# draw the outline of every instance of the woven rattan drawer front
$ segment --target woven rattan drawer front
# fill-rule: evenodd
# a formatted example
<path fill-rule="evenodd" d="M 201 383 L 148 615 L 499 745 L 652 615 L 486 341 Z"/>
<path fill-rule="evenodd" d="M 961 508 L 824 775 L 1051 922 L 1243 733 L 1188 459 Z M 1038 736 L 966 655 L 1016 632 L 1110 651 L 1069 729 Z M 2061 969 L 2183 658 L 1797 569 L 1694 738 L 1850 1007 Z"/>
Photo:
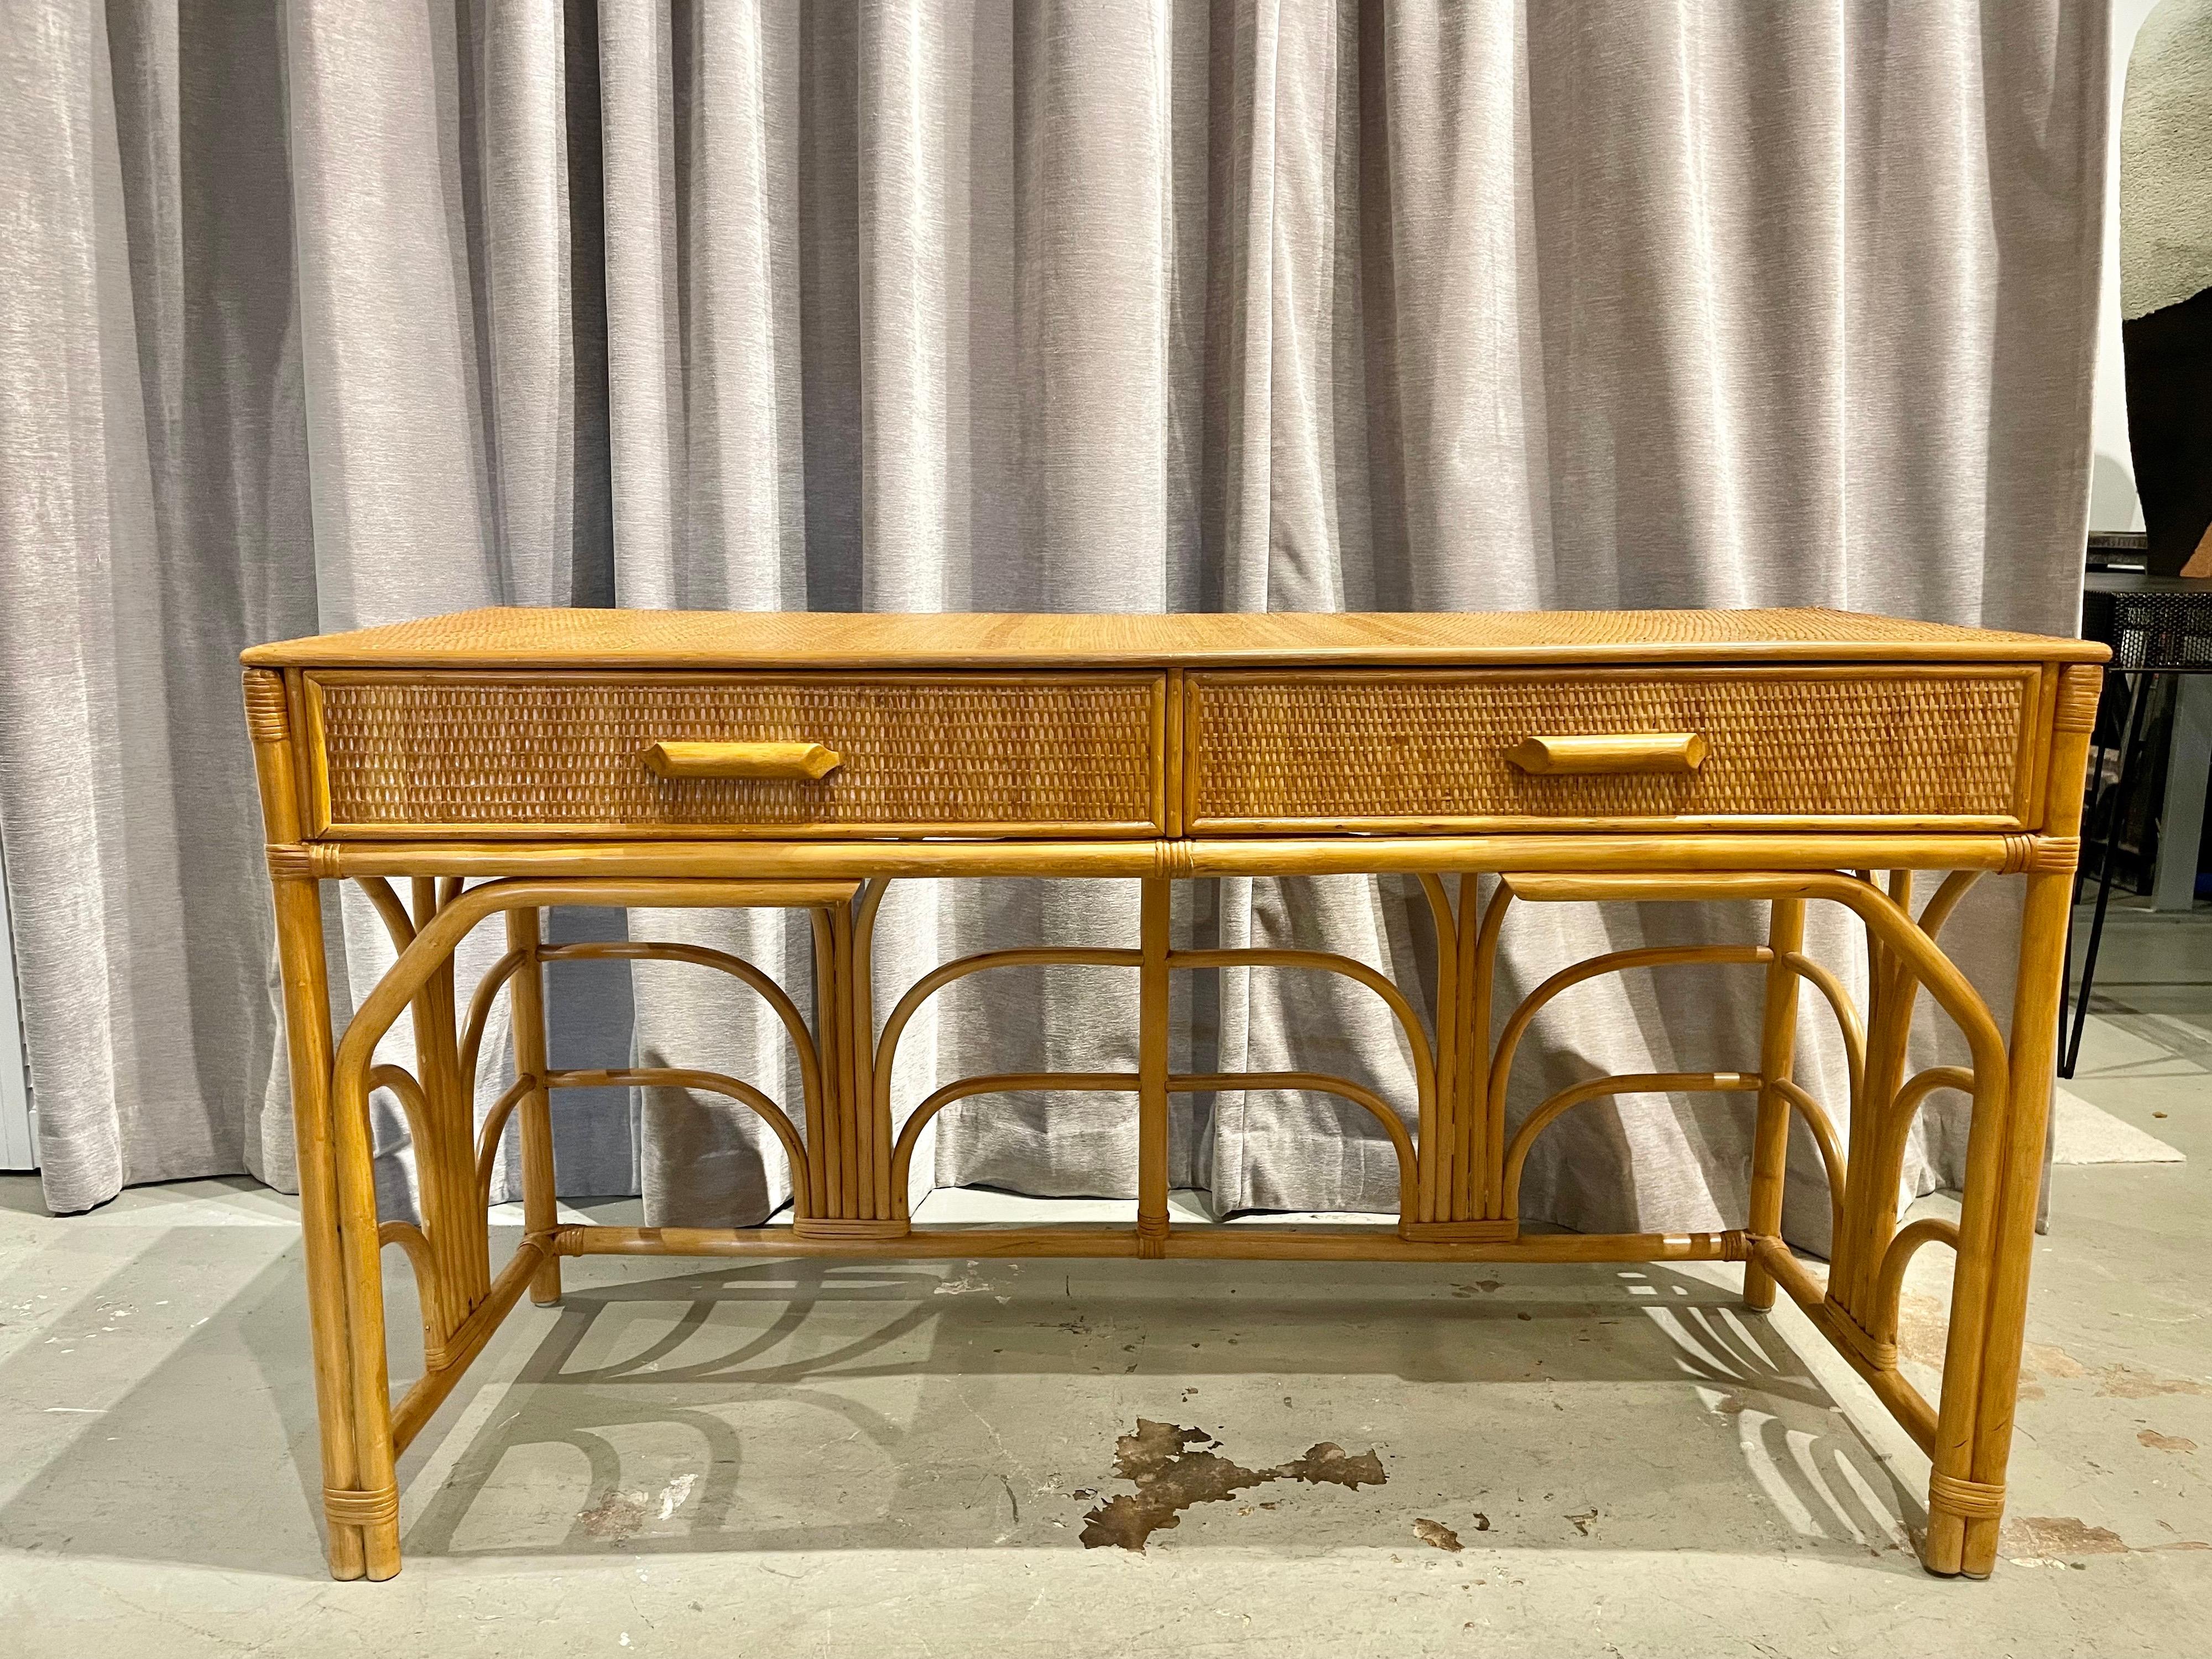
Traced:
<path fill-rule="evenodd" d="M 1194 834 L 1287 829 L 1783 826 L 1812 818 L 1831 825 L 2013 829 L 2024 823 L 2038 736 L 2039 670 L 2002 665 L 1986 667 L 1438 672 L 1195 672 L 1188 678 L 1186 814 Z M 1704 756 L 1693 770 L 1537 776 L 1515 764 L 1507 752 L 1530 738 L 1698 733 Z"/>
<path fill-rule="evenodd" d="M 735 836 L 1156 835 L 1163 824 L 1164 678 L 1146 674 L 718 676 L 313 672 L 307 675 L 312 833 L 327 836 Z M 744 744 L 769 741 L 821 744 L 838 755 L 836 770 L 817 779 L 658 776 L 646 758 L 655 744 Z"/>

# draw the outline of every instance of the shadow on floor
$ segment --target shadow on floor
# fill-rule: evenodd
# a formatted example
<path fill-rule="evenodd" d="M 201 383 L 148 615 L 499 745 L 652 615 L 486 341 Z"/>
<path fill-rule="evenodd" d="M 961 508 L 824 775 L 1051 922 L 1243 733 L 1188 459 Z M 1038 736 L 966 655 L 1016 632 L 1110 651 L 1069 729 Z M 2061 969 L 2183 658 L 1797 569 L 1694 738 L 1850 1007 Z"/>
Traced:
<path fill-rule="evenodd" d="M 1733 1291 L 1659 1266 L 1524 1267 L 1246 1262 L 729 1263 L 671 1273 L 665 1260 L 572 1261 L 560 1310 L 520 1309 L 404 1462 L 404 1547 L 410 1559 L 1007 1547 L 1075 1548 L 1085 1510 L 1117 1491 L 1115 1443 L 1142 1418 L 1202 1431 L 1241 1463 L 1272 1467 L 1326 1442 L 1379 1455 L 1388 1480 L 1355 1491 L 1288 1486 L 1194 1507 L 1152 1547 L 1415 1547 L 1412 1518 L 1435 1519 L 1481 1546 L 1807 1552 L 1905 1568 L 1918 1505 L 1765 1320 L 1742 1315 Z M 293 1242 L 33 1472 L 0 1510 L 0 1547 L 319 1577 L 319 1483 L 297 1244 Z M 47 1347 L 29 1347 L 0 1367 L 0 1401 L 44 1401 L 65 1372 Z M 176 1252 L 155 1249 L 100 1289 L 110 1298 L 167 1282 Z M 403 1274 L 394 1272 L 393 1366 L 419 1365 Z M 180 1250 L 217 1249 L 216 1229 L 171 1234 Z"/>

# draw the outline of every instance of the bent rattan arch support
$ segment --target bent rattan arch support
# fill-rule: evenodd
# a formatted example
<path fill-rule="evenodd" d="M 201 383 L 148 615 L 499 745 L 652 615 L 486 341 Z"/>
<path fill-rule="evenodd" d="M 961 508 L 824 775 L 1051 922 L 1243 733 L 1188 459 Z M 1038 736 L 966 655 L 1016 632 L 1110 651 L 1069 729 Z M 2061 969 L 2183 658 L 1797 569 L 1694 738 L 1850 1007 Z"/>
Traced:
<path fill-rule="evenodd" d="M 1945 1243 L 1955 1252 L 1960 1245 L 1957 1225 L 1942 1217 L 1926 1217 L 1901 1227 L 1885 1249 L 1880 1268 L 1876 1300 L 1867 1328 L 1878 1344 L 1887 1350 L 1891 1363 L 1894 1363 L 1904 1275 L 1911 1258 L 1923 1246 L 1931 1243 Z"/>
<path fill-rule="evenodd" d="M 409 1260 L 416 1288 L 426 1367 L 434 1368 L 444 1363 L 447 1322 L 431 1301 L 441 1281 L 438 1266 L 432 1255 L 428 1238 L 418 1226 L 402 1220 L 386 1220 L 379 1224 L 380 1246 L 398 1245 Z"/>
<path fill-rule="evenodd" d="M 384 926 L 396 951 L 403 951 L 412 943 L 416 930 L 413 920 L 387 880 L 375 875 L 356 877 L 356 884 L 368 898 Z"/>
<path fill-rule="evenodd" d="M 473 1098 L 480 1065 L 482 1044 L 488 1030 L 491 1010 L 500 990 L 532 958 L 531 951 L 514 948 L 502 956 L 486 971 L 472 994 L 463 1026 L 459 1050 L 462 1073 L 469 1097 Z"/>
<path fill-rule="evenodd" d="M 1850 1097 L 1855 1110 L 1863 1099 L 1867 1061 L 1867 1038 L 1864 1023 L 1848 991 L 1834 971 L 1796 950 L 1783 953 L 1780 960 L 1790 972 L 1818 990 L 1833 1013 L 1845 1054 Z"/>
<path fill-rule="evenodd" d="M 1960 1250 L 1946 1348 L 1946 1371 L 1983 1370 L 1987 1362 L 1992 1316 L 2024 1323 L 2024 1304 L 1993 1304 L 2001 1190 L 2019 1178 L 2006 1165 L 2021 1157 L 2018 1139 L 2006 1134 L 2012 1059 L 1980 995 L 1904 908 L 1911 891 L 1908 872 L 1899 872 L 1892 893 L 1884 893 L 1869 880 L 1833 873 L 1770 874 L 1741 872 L 1684 876 L 1632 873 L 1507 875 L 1506 878 L 1524 898 L 1553 900 L 1751 898 L 1834 901 L 1856 912 L 1868 929 L 1876 981 L 1889 974 L 1924 987 L 1959 1027 L 1972 1054 L 1972 1104 Z M 1936 1474 L 1953 1482 L 1976 1479 L 1974 1469 L 1989 1468 L 1990 1425 L 1981 1418 L 1983 1399 L 1977 1390 L 1945 1389 L 1929 1451 Z M 1952 1572 L 1983 1564 L 1967 1553 L 1972 1516 L 1941 1507 L 1938 1492 L 1931 1487 L 1930 1569 Z M 1873 1188 L 1863 1181 L 1844 1205 L 1845 1233 L 1837 1241 L 1830 1281 L 1848 1283 L 1862 1270 L 1867 1251 L 1850 1224 Z M 1826 1297 L 1858 1332 L 1864 1332 L 1869 1310 L 1832 1288 Z M 2015 1380 L 2020 1334 L 2009 1328 L 1999 1340 L 2010 1348 Z M 1994 1550 L 1993 1536 L 1984 1545 L 1977 1532 L 1973 1547 Z"/>
<path fill-rule="evenodd" d="M 1738 1092 L 1759 1090 L 1762 1079 L 1755 1073 L 1711 1073 L 1615 1074 L 1592 1079 L 1562 1090 L 1546 1099 L 1524 1119 L 1505 1150 L 1501 1190 L 1502 1202 L 1507 1219 L 1517 1219 L 1520 1182 L 1528 1152 L 1541 1131 L 1573 1107 L 1594 1099 L 1624 1094 L 1689 1092 Z"/>
<path fill-rule="evenodd" d="M 451 1160 L 437 1156 L 438 1147 L 461 1126 L 441 1123 L 425 1089 L 411 1073 L 397 1065 L 378 1065 L 369 1072 L 369 1086 L 387 1090 L 399 1101 L 417 1156 L 422 1226 L 409 1228 L 414 1240 L 400 1237 L 413 1270 L 428 1353 L 438 1353 L 489 1287 L 488 1252 L 481 1219 L 482 1208 L 471 1191 L 460 1190 Z"/>
<path fill-rule="evenodd" d="M 495 1156 L 507 1121 L 517 1106 L 542 1085 L 538 1075 L 526 1074 L 517 1079 L 489 1107 L 478 1133 L 477 1183 L 481 1200 L 488 1205 Z"/>
<path fill-rule="evenodd" d="M 346 1262 L 343 1280 L 350 1411 L 359 1490 L 374 1493 L 395 1486 L 397 1454 L 404 1443 L 389 1396 L 378 1255 L 383 1241 L 376 1209 L 368 1109 L 371 1060 L 376 1044 L 401 1012 L 449 964 L 454 946 L 490 914 L 562 903 L 630 906 L 751 905 L 816 907 L 844 903 L 852 891 L 848 884 L 684 880 L 609 881 L 510 878 L 454 892 L 447 903 L 418 924 L 394 964 L 361 1002 L 331 1060 L 331 1127 L 335 1143 L 337 1236 Z M 528 1243 L 447 1339 L 446 1367 L 428 1370 L 408 1399 L 441 1397 L 527 1283 L 545 1246 Z M 398 1566 L 396 1521 L 362 1528 L 367 1575 L 386 1577 Z M 413 1421 L 426 1420 L 429 1407 L 422 1407 Z"/>
<path fill-rule="evenodd" d="M 1806 1122 L 1813 1134 L 1823 1164 L 1830 1194 L 1832 1237 L 1841 1230 L 1847 1190 L 1847 1164 L 1832 1121 L 1826 1110 L 1806 1090 L 1788 1078 L 1778 1077 L 1766 1079 L 1767 1085 L 1780 1092 L 1796 1114 Z"/>
<path fill-rule="evenodd" d="M 1382 1123 L 1399 1163 L 1401 1230 L 1418 1200 L 1418 1146 L 1398 1116 L 1378 1095 L 1348 1079 L 1305 1072 L 1249 1073 L 1170 1075 L 1165 1084 L 1170 1093 L 1207 1093 L 1234 1090 L 1327 1092 L 1355 1103 Z M 939 1088 L 917 1104 L 901 1129 L 892 1156 L 893 1197 L 898 1218 L 908 1218 L 908 1182 L 912 1158 L 926 1125 L 947 1106 L 979 1095 L 1048 1090 L 1087 1092 L 1135 1092 L 1142 1081 L 1138 1073 L 993 1073 L 961 1079 Z"/>
<path fill-rule="evenodd" d="M 557 1297 L 560 1259 L 608 1252 L 945 1259 L 981 1255 L 1450 1261 L 1744 1261 L 1747 1304 L 1785 1290 L 1932 1458 L 1923 1559 L 1933 1571 L 1986 1574 L 1994 1560 L 2012 1423 L 2081 778 L 2098 696 L 2097 647 L 1820 612 L 1583 617 L 778 617 L 490 611 L 256 650 L 245 684 L 284 983 L 330 1560 L 334 1576 L 387 1577 L 398 1568 L 395 1461 L 522 1296 Z M 1134 1227 L 913 1227 L 901 1191 L 926 1113 L 893 1135 L 885 1064 L 929 988 L 910 990 L 877 1030 L 869 963 L 893 878 L 1133 878 L 1142 892 L 1133 951 L 1037 951 L 1024 958 L 1137 969 L 1138 1215 Z M 1766 944 L 1719 948 L 1765 970 L 1759 1060 L 1724 1076 L 1757 1097 L 1748 1226 L 1721 1234 L 1523 1235 L 1513 1213 L 1534 1124 L 1510 1145 L 1494 1074 L 1529 1027 L 1523 1011 L 1501 1057 L 1492 1024 L 1504 925 L 1525 900 L 1759 899 L 1771 905 Z M 550 1091 L 578 1079 L 547 1060 L 542 904 L 800 904 L 817 942 L 812 1097 L 776 1129 L 803 1199 L 789 1227 L 624 1228 L 562 1224 L 554 1202 Z M 1414 877 L 1437 952 L 1431 1036 L 1418 995 L 1359 970 L 1398 1018 L 1420 1085 L 1415 1131 L 1362 1085 L 1304 1073 L 1170 1074 L 1167 1014 L 1176 968 L 1243 960 L 1171 948 L 1172 881 L 1332 874 Z M 1400 1159 L 1399 1227 L 1183 1226 L 1167 1212 L 1169 1095 L 1178 1089 L 1330 1088 L 1379 1116 Z M 1957 1229 L 1897 1224 L 1893 1168 L 1917 1106 L 1938 1086 L 1972 1097 L 1964 1206 Z M 1936 941 L 1975 879 L 1996 874 L 2027 891 L 2009 1042 Z M 398 955 L 341 1039 L 331 1032 L 320 883 L 359 880 Z M 1959 1250 L 1942 1399 L 1931 1406 L 1894 1364 L 1895 1301 L 1914 1250 L 1939 1239 Z M 1790 1116 L 1807 1116 L 1842 1205 L 1831 1274 L 1817 1284 L 1778 1237 Z M 417 1133 L 426 1224 L 377 1224 L 366 1097 L 379 1074 L 398 1089 Z M 1855 1099 L 1847 1150 L 1791 1074 L 1798 991 L 1810 980 L 1844 1030 Z M 843 757 L 824 778 L 659 777 L 639 759 L 661 740 L 720 742 L 740 772 L 764 734 Z M 402 1247 L 423 1285 L 429 1367 L 395 1404 L 389 1397 L 378 1250 Z M 1814 901 L 1844 903 L 1863 924 L 1871 970 L 1864 1019 L 1804 945 L 1803 909 Z M 520 1119 L 524 1242 L 487 1285 L 481 1211 L 500 1134 Z M 1905 1075 L 1912 1006 L 1923 987 L 1966 1037 L 1972 1067 Z M 517 1080 L 473 1134 L 469 1104 L 490 1013 L 508 990 Z M 507 951 L 468 999 L 456 996 L 453 945 L 503 910 Z M 413 1070 L 374 1073 L 374 1042 L 404 1008 L 414 1014 Z M 1705 745 L 1698 769 L 1638 772 L 1687 731 Z M 1599 769 L 1522 771 L 1509 752 L 1538 752 Z M 1949 872 L 1913 920 L 1912 872 Z"/>
<path fill-rule="evenodd" d="M 1516 1009 L 1499 1037 L 1488 1075 L 1488 1091 L 1502 1102 L 1520 1042 L 1541 1009 L 1567 988 L 1605 975 L 1640 968 L 1688 964 L 1764 964 L 1773 954 L 1767 947 L 1756 945 L 1705 945 L 1678 947 L 1646 947 L 1606 953 L 1564 968 L 1538 986 Z"/>
<path fill-rule="evenodd" d="M 915 1014 L 936 991 L 975 974 L 998 968 L 1031 966 L 1099 966 L 1141 967 L 1142 951 L 1132 949 L 1040 946 L 976 953 L 944 963 L 916 981 L 893 1007 L 874 1046 L 872 1069 L 875 1109 L 879 1117 L 889 1115 L 891 1075 L 898 1042 Z"/>
<path fill-rule="evenodd" d="M 817 1111 L 823 1086 L 822 1066 L 815 1039 L 797 1005 L 787 992 L 757 965 L 728 952 L 676 941 L 586 941 L 542 947 L 537 953 L 538 961 L 550 963 L 590 960 L 656 961 L 706 967 L 739 981 L 761 996 L 782 1024 L 799 1063 L 803 1098 L 809 1112 Z"/>
<path fill-rule="evenodd" d="M 763 1091 L 740 1079 L 704 1070 L 672 1067 L 634 1067 L 594 1070 L 549 1071 L 541 1080 L 546 1088 L 656 1087 L 684 1088 L 720 1094 L 745 1106 L 771 1127 L 787 1158 L 795 1215 L 802 1221 L 816 1218 L 808 1197 L 808 1156 L 802 1139 L 787 1115 Z"/>
<path fill-rule="evenodd" d="M 1464 1024 L 1462 984 L 1464 957 L 1454 902 L 1439 874 L 1424 871 L 1416 876 L 1429 914 L 1437 963 L 1434 1029 L 1436 1088 L 1431 1112 L 1419 1124 L 1419 1140 L 1422 1147 L 1417 1200 L 1418 1220 L 1425 1224 L 1450 1218 L 1457 1189 L 1463 1183 L 1458 1152 L 1462 1034 Z M 1462 878 L 1462 898 L 1471 903 L 1478 890 L 1472 878 Z"/>
<path fill-rule="evenodd" d="M 1437 1118 L 1437 1068 L 1435 1054 L 1413 1005 L 1391 981 L 1368 964 L 1334 952 L 1264 947 L 1178 951 L 1167 947 L 1164 899 L 1148 891 L 1148 948 L 1028 947 L 976 953 L 943 964 L 918 979 L 896 1005 L 872 1049 L 873 1116 L 881 1126 L 891 1121 L 890 1091 L 897 1044 L 915 1012 L 938 991 L 968 976 L 993 969 L 1026 966 L 1134 966 L 1149 974 L 1232 967 L 1279 967 L 1331 972 L 1361 984 L 1382 1000 L 1400 1024 L 1415 1074 L 1418 1121 L 1427 1128 Z M 1374 1093 L 1346 1079 L 1304 1072 L 1233 1075 L 1304 1079 L 1296 1083 L 1222 1083 L 1222 1088 L 1274 1087 L 1333 1093 L 1359 1104 L 1384 1124 L 1401 1162 L 1401 1228 L 1419 1218 L 1422 1160 L 1401 1122 Z M 1017 1086 L 994 1078 L 965 1079 L 939 1089 L 918 1105 L 884 1159 L 890 1215 L 895 1224 L 908 1218 L 907 1182 L 913 1151 L 922 1126 L 946 1106 L 975 1094 L 1008 1091 Z M 1147 1201 L 1140 1204 L 1140 1225 L 1164 1231 L 1165 1190 L 1159 1168 L 1139 1168 Z M 1055 1089 L 1057 1077 L 1070 1078 L 1070 1089 L 1095 1091 L 1125 1086 L 1099 1083 L 1104 1073 L 1036 1073 L 1020 1088 Z M 1165 1073 L 1164 1029 L 1139 1045 L 1146 1063 Z M 1147 1080 L 1141 1069 L 1125 1085 L 1146 1099 Z M 1154 1087 L 1164 1093 L 1208 1091 L 1176 1088 L 1171 1079 L 1154 1079 Z M 862 901 L 872 922 L 873 901 Z"/>
<path fill-rule="evenodd" d="M 1486 1075 L 1476 1053 L 1478 1044 L 1487 1048 L 1497 976 L 1497 957 L 1505 921 L 1515 896 L 1511 886 L 1500 880 L 1478 919 L 1473 896 L 1462 891 L 1462 952 L 1474 959 L 1467 978 L 1469 1002 L 1467 1025 L 1469 1039 L 1465 1047 L 1459 1085 L 1456 1157 L 1471 1191 L 1461 1194 L 1458 1212 L 1463 1216 L 1503 1216 L 1502 1173 L 1497 1164 L 1499 1152 L 1505 1144 L 1504 1096 L 1486 1089 Z"/>
<path fill-rule="evenodd" d="M 1427 1035 L 1410 1000 L 1385 975 L 1370 965 L 1339 953 L 1308 950 L 1258 947 L 1215 950 L 1170 950 L 1165 963 L 1169 970 L 1268 967 L 1328 972 L 1349 979 L 1377 994 L 1398 1021 L 1415 1076 L 1419 1121 L 1427 1121 L 1433 1116 L 1437 1069 Z"/>

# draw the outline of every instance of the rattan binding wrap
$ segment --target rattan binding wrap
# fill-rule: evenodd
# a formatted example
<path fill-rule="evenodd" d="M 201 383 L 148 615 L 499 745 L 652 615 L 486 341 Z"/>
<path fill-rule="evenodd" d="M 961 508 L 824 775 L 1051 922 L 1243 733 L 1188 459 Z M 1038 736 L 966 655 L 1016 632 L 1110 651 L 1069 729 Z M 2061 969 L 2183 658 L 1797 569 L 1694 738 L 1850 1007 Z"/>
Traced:
<path fill-rule="evenodd" d="M 289 716 L 283 675 L 266 670 L 248 669 L 241 682 L 249 740 L 256 744 L 282 744 L 289 735 Z"/>
<path fill-rule="evenodd" d="M 2056 730 L 2087 732 L 2094 731 L 2100 700 L 2104 671 L 2094 665 L 2072 665 L 2063 669 L 2055 719 Z"/>
<path fill-rule="evenodd" d="M 1660 673 L 1536 671 L 1193 674 L 1191 809 L 1193 823 L 1401 818 L 1625 818 L 1844 815 L 2005 818 L 2019 813 L 2027 726 L 2036 704 L 2034 670 L 2001 668 L 1903 674 L 1876 669 Z M 1508 762 L 1505 750 L 1532 733 L 1571 735 L 1692 731 L 1705 737 L 1711 752 L 1696 773 L 1530 776 Z"/>
<path fill-rule="evenodd" d="M 2006 1488 L 2001 1484 L 1984 1483 L 1954 1477 L 1937 1470 L 1931 1474 L 1929 1486 L 1930 1504 L 1948 1510 L 1957 1516 L 1995 1520 L 2002 1516 Z"/>
<path fill-rule="evenodd" d="M 389 1524 L 397 1519 L 399 1505 L 397 1486 L 387 1486 L 368 1490 L 325 1486 L 324 1498 L 326 1515 L 332 1523 L 363 1526 Z"/>
<path fill-rule="evenodd" d="M 1152 828 L 1158 823 L 1158 678 L 1123 674 L 945 678 L 786 676 L 740 678 L 549 676 L 526 680 L 460 675 L 314 677 L 332 827 L 556 825 L 832 827 L 981 825 Z M 823 781 L 656 777 L 642 763 L 646 750 L 662 740 L 732 742 L 769 739 L 818 741 L 839 751 L 843 763 Z"/>

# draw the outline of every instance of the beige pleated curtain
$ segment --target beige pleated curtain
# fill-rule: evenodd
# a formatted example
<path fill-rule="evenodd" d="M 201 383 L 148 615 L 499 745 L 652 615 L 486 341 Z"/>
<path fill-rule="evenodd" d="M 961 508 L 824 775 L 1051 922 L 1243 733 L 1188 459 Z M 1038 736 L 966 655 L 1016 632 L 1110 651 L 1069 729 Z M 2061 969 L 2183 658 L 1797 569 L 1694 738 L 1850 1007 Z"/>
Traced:
<path fill-rule="evenodd" d="M 234 653 L 248 641 L 490 603 L 899 610 L 1472 609 L 1813 604 L 2064 632 L 2075 625 L 2106 116 L 2104 8 L 2057 0 L 1911 3 L 823 3 L 23 0 L 0 15 L 0 810 L 50 1203 L 82 1210 L 131 1182 L 240 1170 L 291 1184 L 284 1066 Z M 1583 1107 L 1540 1142 L 1525 1208 L 1580 1228 L 1716 1227 L 1741 1217 L 1747 1121 L 1740 1099 L 1654 1097 Z M 654 1221 L 754 1222 L 787 1195 L 783 1163 L 749 1120 L 708 1098 L 660 1091 L 563 1097 L 556 1115 L 565 1193 L 642 1192 Z M 1173 1173 L 1218 1208 L 1389 1209 L 1396 1188 L 1388 1143 L 1328 1098 L 1252 1094 L 1178 1103 Z M 1581 988 L 1547 1014 L 1518 1073 L 1514 1109 L 1580 1076 L 1741 1063 L 1755 1048 L 1755 970 L 1684 969 Z M 1131 1065 L 1134 987 L 1109 969 L 981 975 L 938 1000 L 901 1050 L 897 1103 L 966 1071 Z M 1340 1070 L 1411 1109 L 1408 1056 L 1370 994 L 1322 976 L 1267 970 L 1190 976 L 1176 1012 L 1180 1066 Z M 721 980 L 671 964 L 558 969 L 556 1056 L 711 1066 L 793 1092 L 774 1020 Z M 918 1169 L 1026 1193 L 1129 1194 L 1135 1177 L 1132 1102 L 1065 1096 L 978 1099 L 945 1114 Z M 896 885 L 879 928 L 878 1007 L 938 960 L 1015 942 L 1128 943 L 1136 919 L 1127 884 Z M 1179 892 L 1178 932 L 1204 943 L 1327 945 L 1425 985 L 1430 939 L 1402 883 L 1350 880 L 1194 884 Z M 1512 923 L 1504 1006 L 1566 959 L 1612 945 L 1752 933 L 1759 908 L 1531 908 Z M 805 983 L 807 942 L 781 916 L 572 913 L 560 929 L 720 944 Z M 2010 910 L 1993 890 L 1954 926 L 1973 974 L 1996 994 L 2009 983 Z M 389 960 L 372 916 L 332 906 L 341 997 Z M 1801 1077 L 1841 1113 L 1844 1066 L 1823 1011 L 1806 1010 Z M 1911 1175 L 1923 1191 L 1958 1171 L 1958 1102 L 1929 1114 Z M 1826 1206 L 1809 1145 L 1795 1167 L 1791 1233 L 1824 1245 Z M 386 1202 L 409 1206 L 404 1126 L 384 1113 Z M 1862 979 L 1853 934 L 1824 917 L 1815 945 Z"/>

